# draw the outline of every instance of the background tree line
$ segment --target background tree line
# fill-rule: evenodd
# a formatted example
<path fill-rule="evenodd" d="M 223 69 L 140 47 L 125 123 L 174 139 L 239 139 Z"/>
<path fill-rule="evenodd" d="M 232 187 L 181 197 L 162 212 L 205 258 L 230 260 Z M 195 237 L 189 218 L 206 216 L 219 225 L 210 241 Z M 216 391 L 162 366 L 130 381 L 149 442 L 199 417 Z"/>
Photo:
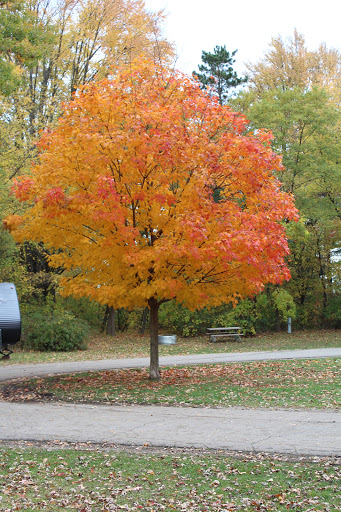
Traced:
<path fill-rule="evenodd" d="M 243 112 L 250 121 L 249 131 L 267 127 L 273 134 L 273 149 L 283 155 L 283 171 L 279 174 L 284 190 L 293 194 L 301 216 L 299 224 L 287 224 L 291 252 L 290 265 L 292 280 L 281 286 L 267 286 L 263 293 L 253 298 L 242 301 L 234 308 L 228 305 L 207 311 L 190 312 L 175 302 L 162 305 L 160 312 L 161 327 L 176 330 L 184 335 L 197 334 L 210 325 L 222 325 L 238 322 L 249 332 L 284 328 L 288 316 L 294 317 L 297 328 L 341 326 L 340 255 L 340 76 L 341 56 L 339 50 L 329 50 L 323 44 L 315 51 L 307 50 L 303 36 L 295 32 L 291 39 L 273 38 L 264 59 L 247 67 L 248 77 L 238 77 L 233 68 L 235 51 L 230 54 L 225 47 L 216 47 L 212 53 L 204 51 L 197 78 L 223 103 L 228 102 L 233 109 Z M 175 51 L 162 34 L 163 12 L 149 13 L 141 0 L 66 1 L 46 2 L 1 2 L 0 7 L 0 22 L 3 36 L 0 42 L 0 59 L 1 75 L 6 78 L 0 85 L 0 197 L 2 218 L 22 208 L 9 193 L 11 178 L 28 171 L 36 153 L 35 143 L 40 131 L 53 127 L 61 112 L 63 102 L 68 101 L 80 85 L 108 76 L 116 64 L 129 64 L 134 58 L 144 56 L 171 61 Z M 130 313 L 120 309 L 113 322 L 113 310 L 84 299 L 61 299 L 58 295 L 58 272 L 50 270 L 47 250 L 36 244 L 15 245 L 9 233 L 1 231 L 1 253 L 0 280 L 16 282 L 24 308 L 31 311 L 36 305 L 70 311 L 76 316 L 85 318 L 98 329 L 109 319 L 109 332 L 130 327 L 144 329 L 147 311 L 137 310 Z"/>
<path fill-rule="evenodd" d="M 341 261 L 340 237 L 341 175 L 340 101 L 341 85 L 340 73 L 341 57 L 339 50 L 326 48 L 322 43 L 317 50 L 308 50 L 303 36 L 295 31 L 292 37 L 285 40 L 280 37 L 272 39 L 267 52 L 259 62 L 247 65 L 247 85 L 235 93 L 234 86 L 242 84 L 246 79 L 237 77 L 232 68 L 234 53 L 229 54 L 224 47 L 216 47 L 212 53 L 203 52 L 202 59 L 205 65 L 198 68 L 204 73 L 194 73 L 206 88 L 211 87 L 211 93 L 227 103 L 235 110 L 243 112 L 250 121 L 249 130 L 267 128 L 273 132 L 273 149 L 283 155 L 283 169 L 279 174 L 283 189 L 293 194 L 301 216 L 299 224 L 287 224 L 291 252 L 290 265 L 292 279 L 280 288 L 268 287 L 263 295 L 254 299 L 254 311 L 262 320 L 250 322 L 258 329 L 262 329 L 265 310 L 259 311 L 260 304 L 265 301 L 274 309 L 266 322 L 271 329 L 281 327 L 288 315 L 294 316 L 298 327 L 322 326 L 341 327 L 340 267 Z M 245 310 L 249 309 L 250 303 L 245 301 Z"/>
<path fill-rule="evenodd" d="M 4 0 L 0 5 L 0 189 L 1 220 L 11 213 L 19 212 L 22 207 L 10 193 L 11 179 L 28 172 L 37 154 L 36 143 L 42 130 L 51 130 L 61 114 L 64 102 L 70 101 L 77 88 L 81 85 L 110 76 L 118 65 L 129 65 L 134 59 L 143 58 L 171 62 L 174 56 L 174 48 L 163 36 L 164 15 L 162 11 L 152 13 L 146 9 L 143 0 L 101 0 L 95 2 L 91 0 L 23 0 Z M 52 271 L 48 263 L 49 254 L 43 246 L 27 242 L 21 246 L 15 245 L 10 235 L 1 229 L 1 249 L 0 280 L 16 282 L 24 311 L 26 306 L 30 309 L 30 303 L 37 304 L 52 297 L 54 303 L 58 284 L 58 273 Z M 124 320 L 118 315 L 118 327 L 124 326 Z M 110 309 L 109 318 L 112 332 L 114 326 Z M 106 318 L 105 309 L 99 307 L 101 316 Z M 80 305 L 75 314 L 81 314 L 84 308 Z M 96 320 L 90 315 L 92 323 L 100 322 L 95 314 Z"/>

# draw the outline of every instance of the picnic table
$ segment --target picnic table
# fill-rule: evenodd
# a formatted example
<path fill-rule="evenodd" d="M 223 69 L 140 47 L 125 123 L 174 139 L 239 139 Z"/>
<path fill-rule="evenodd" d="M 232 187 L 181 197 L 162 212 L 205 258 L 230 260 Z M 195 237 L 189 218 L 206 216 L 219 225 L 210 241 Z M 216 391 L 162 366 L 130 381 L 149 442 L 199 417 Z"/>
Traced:
<path fill-rule="evenodd" d="M 209 328 L 207 329 L 207 333 L 210 337 L 210 341 L 212 342 L 216 342 L 216 338 L 221 337 L 231 337 L 235 339 L 237 341 L 241 341 L 241 336 L 245 335 L 241 332 L 242 328 L 238 326 L 232 326 L 234 327 L 229 327 Z"/>

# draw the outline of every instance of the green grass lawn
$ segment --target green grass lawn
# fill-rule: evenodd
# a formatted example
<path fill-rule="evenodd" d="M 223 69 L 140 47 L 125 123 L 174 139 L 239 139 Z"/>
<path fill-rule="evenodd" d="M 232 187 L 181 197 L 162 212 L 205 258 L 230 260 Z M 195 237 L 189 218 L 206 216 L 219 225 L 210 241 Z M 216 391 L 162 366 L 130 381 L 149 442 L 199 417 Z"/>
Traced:
<path fill-rule="evenodd" d="M 74 448 L 55 442 L 46 447 L 34 447 L 29 445 L 0 446 L 0 511 L 7 512 L 18 510 L 55 512 L 59 510 L 85 512 L 116 512 L 120 510 L 154 512 L 198 512 L 256 511 L 335 512 L 341 510 L 340 469 L 337 458 L 328 457 L 298 458 L 294 460 L 289 456 L 235 453 L 230 455 L 194 450 L 150 450 L 142 448 L 113 450 L 106 447 L 84 449 L 84 443 Z M 161 382 L 151 382 L 145 369 L 103 371 L 26 380 L 1 384 L 0 397 L 11 400 L 37 400 L 98 401 L 106 403 L 140 403 L 224 407 L 228 406 L 271 407 L 305 407 L 334 408 L 340 406 L 340 358 L 317 360 L 271 361 L 163 368 Z M 340 331 L 320 331 L 290 335 L 283 333 L 246 339 L 241 343 L 231 342 L 211 344 L 206 338 L 180 339 L 176 346 L 160 347 L 160 355 L 286 349 L 340 346 Z M 16 352 L 6 364 L 50 361 L 147 356 L 149 351 L 148 337 L 125 334 L 113 339 L 103 336 L 92 340 L 87 351 L 63 354 L 48 354 Z"/>
<path fill-rule="evenodd" d="M 312 461 L 302 458 L 296 461 L 288 461 L 285 457 L 269 458 L 261 454 L 236 457 L 187 451 L 183 453 L 138 452 L 67 449 L 15 448 L 1 447 L 0 452 L 0 509 L 5 512 L 19 510 L 55 512 L 59 510 L 88 512 L 121 510 L 158 512 L 163 511 L 212 512 L 237 511 L 283 511 L 292 510 L 298 512 L 326 511 L 332 512 L 341 510 L 340 467 L 331 459 L 316 458 Z"/>
<path fill-rule="evenodd" d="M 226 352 L 240 352 L 272 350 L 299 349 L 333 347 L 341 347 L 341 329 L 335 330 L 302 331 L 291 334 L 284 332 L 258 335 L 250 338 L 245 338 L 240 342 L 230 340 L 213 343 L 209 342 L 208 336 L 204 336 L 188 338 L 178 338 L 177 345 L 167 346 L 160 346 L 160 355 L 169 355 Z M 0 365 L 19 364 L 28 364 L 44 362 L 90 360 L 117 358 L 148 357 L 149 353 L 149 334 L 143 335 L 123 332 L 114 337 L 102 335 L 93 336 L 89 340 L 87 350 L 62 353 L 51 352 L 47 353 L 22 351 L 16 344 L 13 348 L 14 353 L 8 359 L 0 360 Z"/>
<path fill-rule="evenodd" d="M 43 378 L 27 380 L 1 385 L 0 397 L 12 400 L 38 400 L 42 399 L 84 402 L 179 405 L 214 407 L 242 406 L 253 407 L 295 407 L 338 408 L 341 403 L 340 389 L 341 375 L 341 360 L 334 358 L 317 360 L 271 361 L 202 365 L 166 368 L 162 369 L 162 381 L 149 381 L 147 369 L 131 369 L 78 373 L 70 375 L 60 375 Z"/>

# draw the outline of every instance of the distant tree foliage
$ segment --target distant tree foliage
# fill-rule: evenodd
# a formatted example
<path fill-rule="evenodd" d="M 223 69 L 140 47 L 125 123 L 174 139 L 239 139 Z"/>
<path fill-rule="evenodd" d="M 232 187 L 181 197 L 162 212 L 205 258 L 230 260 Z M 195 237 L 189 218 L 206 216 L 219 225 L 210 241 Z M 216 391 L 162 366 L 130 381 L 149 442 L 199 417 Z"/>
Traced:
<path fill-rule="evenodd" d="M 231 54 L 226 50 L 226 46 L 216 46 L 214 49 L 213 53 L 202 51 L 202 57 L 201 57 L 203 64 L 198 65 L 200 73 L 193 71 L 193 75 L 199 79 L 204 89 L 210 87 L 218 97 L 220 105 L 225 104 L 230 94 L 230 90 L 248 81 L 248 77 L 239 77 L 232 67 L 235 62 L 234 57 L 238 50 L 233 51 Z"/>
<path fill-rule="evenodd" d="M 86 83 L 103 78 L 115 73 L 117 66 L 128 65 L 135 59 L 140 59 L 144 56 L 155 61 L 173 61 L 173 46 L 163 36 L 164 15 L 162 11 L 148 12 L 142 0 L 59 0 L 31 0 L 26 8 L 24 2 L 0 1 L 0 193 L 6 203 L 6 210 L 13 207 L 8 192 L 8 179 L 26 172 L 36 155 L 36 139 L 42 129 L 53 125 L 61 114 L 63 103 L 69 101 L 77 88 Z M 8 96 L 1 96 L 1 83 Z"/>
<path fill-rule="evenodd" d="M 303 90 L 314 87 L 323 87 L 334 100 L 340 101 L 341 79 L 341 52 L 336 49 L 330 49 L 323 43 L 315 50 L 309 50 L 306 45 L 304 36 L 295 30 L 292 37 L 284 38 L 280 36 L 272 39 L 268 50 L 264 55 L 262 59 L 255 63 L 246 65 L 249 79 L 248 88 L 260 97 L 266 91 L 278 89 L 285 90 L 299 88 Z"/>
<path fill-rule="evenodd" d="M 30 9 L 25 1 L 19 0 L 0 0 L 0 94 L 7 95 L 11 94 L 21 83 L 23 72 L 23 66 L 29 69 L 34 66 L 43 55 L 44 51 L 44 47 L 52 41 L 53 37 L 52 27 L 47 25 L 43 25 L 34 11 Z"/>
<path fill-rule="evenodd" d="M 322 44 L 315 50 L 308 50 L 303 35 L 295 31 L 291 38 L 273 38 L 263 58 L 256 63 L 247 65 L 249 77 L 248 88 L 230 102 L 231 107 L 244 113 L 251 122 L 251 129 L 270 129 L 273 135 L 272 150 L 282 155 L 283 167 L 279 175 L 283 189 L 293 194 L 301 215 L 301 224 L 288 226 L 291 254 L 290 266 L 292 279 L 285 287 L 294 298 L 297 309 L 297 319 L 302 327 L 338 325 L 338 318 L 335 314 L 340 296 L 339 278 L 341 270 L 341 260 L 332 256 L 341 246 L 341 120 L 340 112 L 341 90 L 341 53 Z"/>

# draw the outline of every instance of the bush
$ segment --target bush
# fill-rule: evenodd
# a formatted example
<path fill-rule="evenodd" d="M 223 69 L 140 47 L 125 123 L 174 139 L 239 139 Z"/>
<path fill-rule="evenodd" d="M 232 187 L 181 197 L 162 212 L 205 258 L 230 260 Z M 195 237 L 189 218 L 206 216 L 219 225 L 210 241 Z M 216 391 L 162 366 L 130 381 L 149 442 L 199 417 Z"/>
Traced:
<path fill-rule="evenodd" d="M 329 327 L 336 328 L 341 328 L 341 295 L 337 295 L 329 297 L 328 304 L 324 312 L 324 317 L 325 321 Z"/>
<path fill-rule="evenodd" d="M 252 335 L 258 332 L 268 331 L 275 328 L 275 310 L 273 304 L 264 292 L 255 298 L 257 299 L 245 299 L 241 301 L 234 307 L 230 304 L 225 304 L 210 309 L 204 308 L 200 310 L 190 311 L 175 301 L 171 301 L 162 305 L 159 312 L 159 324 L 161 329 L 166 329 L 171 330 L 184 337 L 193 336 L 204 333 L 208 327 L 221 327 L 237 325 L 242 327 L 243 333 L 247 335 Z"/>
<path fill-rule="evenodd" d="M 191 311 L 175 301 L 171 301 L 161 305 L 159 312 L 159 325 L 162 330 L 169 330 L 176 333 L 181 336 L 186 337 L 204 333 L 207 327 L 211 326 L 212 322 L 214 323 L 215 310 L 204 308 L 200 310 Z"/>
<path fill-rule="evenodd" d="M 240 326 L 244 334 L 249 335 L 253 335 L 256 333 L 255 326 L 257 319 L 257 314 L 256 310 L 255 305 L 252 300 L 246 299 L 239 303 L 233 308 L 221 315 L 217 316 L 216 323 L 217 326 Z"/>
<path fill-rule="evenodd" d="M 76 298 L 72 296 L 65 297 L 57 296 L 58 303 L 61 308 L 68 311 L 75 317 L 84 321 L 96 330 L 100 330 L 102 326 L 103 320 L 105 313 L 105 306 L 101 305 L 95 301 L 93 301 L 85 297 Z"/>
<path fill-rule="evenodd" d="M 23 321 L 23 330 L 22 343 L 24 348 L 39 351 L 63 351 L 82 350 L 86 349 L 86 338 L 89 332 L 89 325 L 83 321 L 76 319 L 72 314 L 65 312 L 56 312 L 47 314 L 41 313 L 34 313 L 26 317 Z"/>

